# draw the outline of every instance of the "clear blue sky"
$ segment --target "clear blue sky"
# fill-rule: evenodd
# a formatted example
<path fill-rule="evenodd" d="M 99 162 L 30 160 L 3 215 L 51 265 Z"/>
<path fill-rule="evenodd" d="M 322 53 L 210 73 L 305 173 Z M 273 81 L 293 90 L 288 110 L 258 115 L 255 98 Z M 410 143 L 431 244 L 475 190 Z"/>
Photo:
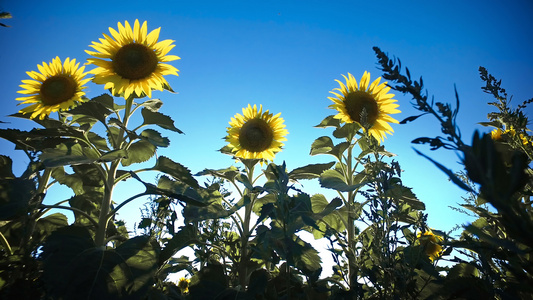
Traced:
<path fill-rule="evenodd" d="M 176 93 L 154 92 L 152 97 L 164 100 L 162 112 L 171 115 L 185 135 L 163 132 L 172 139 L 170 148 L 161 150 L 158 155 L 166 155 L 197 172 L 205 168 L 223 168 L 235 163 L 231 158 L 216 152 L 225 144 L 223 140 L 230 118 L 248 104 L 261 104 L 274 113 L 281 112 L 289 132 L 284 150 L 275 157 L 278 164 L 286 159 L 289 170 L 310 163 L 329 161 L 329 157 L 312 157 L 308 155 L 311 143 L 319 136 L 329 135 L 330 131 L 312 127 L 334 111 L 327 108 L 329 91 L 338 86 L 334 80 L 349 72 L 359 79 L 366 69 L 371 73 L 372 80 L 380 75 L 372 47 L 377 46 L 392 55 L 399 57 L 415 76 L 423 75 L 426 86 L 438 101 L 454 101 L 454 83 L 461 98 L 459 121 L 465 141 L 470 142 L 474 129 L 486 130 L 477 125 L 491 109 L 486 103 L 493 100 L 481 91 L 478 67 L 483 66 L 503 82 L 515 105 L 533 96 L 530 89 L 533 70 L 533 2 L 529 0 L 503 1 L 254 1 L 2 1 L 0 7 L 14 16 L 4 21 L 11 28 L 0 28 L 1 112 L 0 120 L 12 124 L 0 124 L 1 128 L 31 129 L 34 123 L 6 117 L 22 108 L 16 106 L 20 81 L 27 78 L 26 71 L 36 70 L 36 66 L 57 56 L 85 61 L 90 44 L 109 32 L 108 27 L 117 28 L 117 22 L 147 20 L 149 31 L 161 26 L 160 39 L 174 39 L 177 46 L 169 53 L 183 58 L 171 64 L 180 69 L 180 77 L 166 76 Z M 402 178 L 426 204 L 430 227 L 448 230 L 465 218 L 447 207 L 460 201 L 461 191 L 428 161 L 415 154 L 409 141 L 421 136 L 434 136 L 440 133 L 439 124 L 429 116 L 406 125 L 393 125 L 395 133 L 385 141 L 386 149 L 399 155 L 397 159 L 405 171 Z M 442 150 L 431 152 L 428 147 L 416 145 L 416 148 L 455 169 L 461 169 L 453 152 Z M 394 116 L 399 120 L 416 113 L 411 107 L 408 96 L 396 95 L 402 113 Z M 19 157 L 10 143 L 0 139 L 0 154 Z M 104 93 L 103 87 L 90 83 L 87 90 L 89 98 Z M 120 215 L 126 219 L 129 213 L 135 222 L 140 200 Z M 312 194 L 320 191 L 315 183 L 305 181 L 304 190 Z M 27 163 L 26 159 L 16 161 L 15 168 L 20 171 Z M 69 196 L 58 192 L 55 200 Z"/>

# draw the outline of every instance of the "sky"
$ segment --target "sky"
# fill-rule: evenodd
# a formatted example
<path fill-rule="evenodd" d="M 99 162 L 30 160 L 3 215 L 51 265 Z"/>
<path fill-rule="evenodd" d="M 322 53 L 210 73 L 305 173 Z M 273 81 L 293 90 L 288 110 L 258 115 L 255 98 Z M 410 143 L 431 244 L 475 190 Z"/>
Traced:
<path fill-rule="evenodd" d="M 83 50 L 93 50 L 88 45 L 109 33 L 108 27 L 117 28 L 117 22 L 148 21 L 148 31 L 161 27 L 160 39 L 174 39 L 176 46 L 170 53 L 182 58 L 170 63 L 180 70 L 179 75 L 166 77 L 176 94 L 155 91 L 152 97 L 162 99 L 164 104 L 160 111 L 173 117 L 176 126 L 186 134 L 162 132 L 171 139 L 171 147 L 157 151 L 188 167 L 194 174 L 206 168 L 219 169 L 235 164 L 231 157 L 217 152 L 225 143 L 223 139 L 231 117 L 249 104 L 261 104 L 272 113 L 280 112 L 289 132 L 283 151 L 276 156 L 275 163 L 286 161 L 289 170 L 309 164 L 331 161 L 329 157 L 309 156 L 310 146 L 320 136 L 331 135 L 331 131 L 314 127 L 325 117 L 336 112 L 330 109 L 329 91 L 339 86 L 335 81 L 350 71 L 359 81 L 364 71 L 369 71 L 373 80 L 381 75 L 372 47 L 377 46 L 390 55 L 398 57 L 414 77 L 423 76 L 428 93 L 438 101 L 455 103 L 454 85 L 462 102 L 458 120 L 465 142 L 470 143 L 474 130 L 489 131 L 478 125 L 492 109 L 487 103 L 494 99 L 482 92 L 478 69 L 482 65 L 497 78 L 501 78 L 503 86 L 513 98 L 514 106 L 533 96 L 530 90 L 533 67 L 533 0 L 501 1 L 434 1 L 428 0 L 386 1 L 156 1 L 0 1 L 0 9 L 11 13 L 13 18 L 2 21 L 10 28 L 0 27 L 0 102 L 2 106 L 0 117 L 0 128 L 32 129 L 34 122 L 7 117 L 21 109 L 16 104 L 21 80 L 29 79 L 25 72 L 37 69 L 37 64 L 50 61 L 57 56 L 75 58 L 83 63 L 90 56 Z M 427 116 L 405 125 L 393 125 L 394 131 L 384 142 L 386 149 L 396 154 L 403 170 L 402 179 L 426 205 L 429 226 L 445 231 L 470 220 L 449 208 L 461 202 L 462 191 L 429 161 L 414 152 L 413 147 L 455 170 L 461 170 L 457 153 L 445 150 L 430 151 L 428 146 L 410 144 L 413 139 L 424 136 L 434 137 L 440 133 L 440 126 L 434 118 Z M 13 157 L 19 175 L 28 162 L 8 141 L 0 140 L 0 154 Z M 411 106 L 409 97 L 395 93 L 402 113 L 394 116 L 398 121 L 418 113 Z M 131 202 L 119 217 L 139 222 L 139 208 L 145 201 Z M 303 182 L 303 189 L 310 194 L 325 193 L 315 181 Z M 90 83 L 86 91 L 89 98 L 106 92 L 102 86 Z M 53 203 L 68 198 L 68 191 L 60 189 L 50 192 Z M 128 188 L 121 188 L 115 194 L 117 201 L 128 198 Z M 155 173 L 147 178 L 155 182 Z M 526 113 L 532 118 L 531 106 Z"/>

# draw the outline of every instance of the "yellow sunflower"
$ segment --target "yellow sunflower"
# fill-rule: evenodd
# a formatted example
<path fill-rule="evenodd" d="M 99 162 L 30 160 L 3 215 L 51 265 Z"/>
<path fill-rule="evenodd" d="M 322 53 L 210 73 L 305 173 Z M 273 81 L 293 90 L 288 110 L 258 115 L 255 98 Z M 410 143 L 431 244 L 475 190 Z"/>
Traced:
<path fill-rule="evenodd" d="M 242 108 L 243 114 L 237 113 L 231 120 L 230 125 L 227 129 L 228 134 L 225 138 L 236 157 L 247 159 L 264 159 L 273 161 L 275 154 L 280 151 L 283 145 L 282 141 L 286 141 L 285 137 L 288 133 L 283 122 L 285 121 L 279 117 L 281 113 L 274 115 L 267 110 L 263 112 L 262 104 L 258 110 L 256 105 L 252 106 L 248 104 L 248 108 Z"/>
<path fill-rule="evenodd" d="M 182 277 L 183 278 L 180 278 L 178 283 L 178 287 L 184 295 L 185 294 L 189 292 L 189 288 L 190 280 L 186 278 Z"/>
<path fill-rule="evenodd" d="M 174 55 L 167 55 L 170 50 L 175 47 L 172 40 L 163 40 L 158 43 L 160 28 L 154 30 L 147 34 L 147 24 L 146 20 L 140 27 L 139 21 L 135 20 L 133 29 L 126 20 L 124 26 L 118 21 L 118 32 L 110 26 L 111 37 L 105 34 L 103 39 L 99 39 L 101 43 L 93 42 L 90 46 L 98 52 L 85 50 L 88 54 L 98 58 L 88 58 L 89 63 L 98 66 L 89 72 L 95 75 L 94 82 L 98 84 L 105 84 L 106 89 L 111 88 L 114 95 L 123 95 L 126 99 L 133 95 L 140 97 L 146 95 L 151 98 L 151 90 L 172 90 L 163 75 L 178 75 L 178 69 L 165 62 L 181 59 Z"/>
<path fill-rule="evenodd" d="M 370 73 L 365 71 L 358 86 L 357 80 L 348 72 L 348 77 L 341 75 L 346 79 L 346 84 L 336 79 L 341 87 L 329 92 L 336 96 L 327 98 L 335 102 L 328 107 L 339 111 L 334 117 L 346 123 L 357 123 L 363 127 L 365 131 L 368 130 L 371 135 L 379 142 L 383 141 L 386 133 L 392 134 L 393 130 L 389 123 L 400 123 L 389 115 L 401 112 L 395 108 L 400 106 L 395 103 L 394 94 L 388 94 L 390 87 L 386 87 L 387 81 L 380 84 L 381 76 L 370 84 Z"/>
<path fill-rule="evenodd" d="M 441 236 L 435 234 L 430 230 L 428 230 L 423 233 L 419 232 L 417 236 L 421 245 L 422 245 L 426 254 L 431 259 L 429 260 L 433 261 L 441 255 L 443 247 L 439 244 L 444 240 Z"/>
<path fill-rule="evenodd" d="M 76 60 L 67 58 L 62 64 L 60 57 L 57 57 L 48 64 L 44 62 L 42 65 L 37 65 L 39 72 L 33 71 L 26 73 L 34 80 L 22 80 L 20 87 L 25 89 L 17 92 L 28 96 L 16 98 L 17 101 L 23 101 L 17 105 L 26 104 L 32 104 L 20 110 L 20 113 L 26 114 L 31 113 L 30 119 L 38 118 L 42 120 L 51 113 L 57 111 L 66 110 L 77 105 L 77 103 L 85 101 L 82 97 L 86 93 L 82 91 L 87 87 L 83 86 L 91 79 L 84 79 L 87 73 L 84 73 L 85 66 L 80 67 Z"/>
<path fill-rule="evenodd" d="M 497 128 L 491 131 L 491 136 L 492 140 L 500 140 L 502 136 L 503 132 L 500 128 Z"/>

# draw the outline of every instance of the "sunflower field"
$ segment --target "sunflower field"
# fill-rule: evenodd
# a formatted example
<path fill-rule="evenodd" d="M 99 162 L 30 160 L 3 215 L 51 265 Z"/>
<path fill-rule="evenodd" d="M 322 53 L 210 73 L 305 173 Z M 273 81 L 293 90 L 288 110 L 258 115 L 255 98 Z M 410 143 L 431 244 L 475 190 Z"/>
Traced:
<path fill-rule="evenodd" d="M 415 76 L 396 59 L 374 46 L 381 77 L 372 78 L 368 71 L 342 75 L 328 100 L 332 114 L 315 122 L 326 134 L 316 138 L 305 155 L 329 157 L 330 162 L 306 165 L 289 170 L 284 162 L 275 161 L 276 154 L 282 151 L 288 132 L 281 112 L 270 112 L 265 104 L 250 104 L 228 119 L 227 134 L 220 152 L 229 156 L 227 169 L 209 169 L 193 174 L 185 162 L 157 154 L 157 150 L 171 145 L 165 131 L 181 133 L 159 99 L 152 99 L 152 90 L 173 92 L 165 76 L 178 76 L 178 69 L 171 64 L 181 58 L 171 54 L 174 40 L 159 40 L 160 28 L 148 32 L 147 22 L 119 23 L 85 51 L 92 57 L 85 62 L 58 57 L 27 72 L 28 78 L 21 78 L 19 103 L 24 107 L 12 116 L 34 122 L 33 130 L 0 129 L 0 135 L 31 160 L 21 177 L 14 176 L 12 158 L 0 154 L 0 299 L 421 299 L 533 299 L 533 140 L 525 108 L 533 102 L 532 98 L 513 108 L 502 83 L 481 66 L 479 71 L 484 91 L 493 97 L 494 112 L 479 122 L 493 131 L 463 138 L 456 121 L 460 104 L 457 92 L 455 103 L 435 102 L 426 89 L 421 76 Z M 435 118 L 440 124 L 433 137 L 419 137 L 411 142 L 458 154 L 464 169 L 456 173 L 433 158 L 419 153 L 467 194 L 459 209 L 476 220 L 463 228 L 459 237 L 428 226 L 424 203 L 402 181 L 402 167 L 386 149 L 387 136 L 395 133 L 391 125 L 417 121 L 418 117 Z M 148 200 L 133 234 L 116 214 L 141 196 Z M 401 108 L 393 93 L 408 95 L 419 114 L 398 121 L 394 116 Z M 72 198 L 43 203 L 52 185 L 61 185 L 73 190 Z M 113 191 L 125 181 L 136 181 L 145 188 L 125 200 Z M 301 237 L 303 232 L 326 244 L 335 265 L 324 264 L 313 242 Z M 335 194 L 307 193 L 300 182 L 317 179 L 322 189 Z M 85 95 L 88 81 L 101 85 L 104 94 L 90 99 Z M 157 180 L 149 183 L 138 175 L 143 172 L 156 172 Z M 65 210 L 74 214 L 73 220 L 66 217 Z M 180 280 L 169 280 L 178 273 Z"/>

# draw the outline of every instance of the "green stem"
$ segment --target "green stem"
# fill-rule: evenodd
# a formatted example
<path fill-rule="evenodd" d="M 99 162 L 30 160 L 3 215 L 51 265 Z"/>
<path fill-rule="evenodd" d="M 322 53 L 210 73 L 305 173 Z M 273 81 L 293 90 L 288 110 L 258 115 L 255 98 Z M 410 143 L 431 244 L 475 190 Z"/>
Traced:
<path fill-rule="evenodd" d="M 0 242 L 4 247 L 6 249 L 9 256 L 13 255 L 13 252 L 11 247 L 9 243 L 3 234 L 0 231 Z"/>
<path fill-rule="evenodd" d="M 121 160 L 117 160 L 112 162 L 107 174 L 104 196 L 101 203 L 98 225 L 99 223 L 95 236 L 95 242 L 97 246 L 105 246 L 106 242 L 106 235 L 108 223 L 110 218 L 110 214 L 113 191 L 115 186 L 116 173 Z M 133 98 L 131 97 L 126 100 L 126 104 L 123 122 L 124 127 L 127 127 L 128 121 L 130 116 L 133 103 Z M 117 145 L 114 145 L 117 149 L 122 149 L 126 140 L 124 136 L 125 130 L 121 127 L 118 137 Z"/>
<path fill-rule="evenodd" d="M 255 198 L 254 195 L 250 194 L 250 202 L 245 206 L 245 210 L 244 223 L 242 227 L 241 244 L 241 255 L 239 269 L 239 282 L 243 290 L 246 288 L 247 284 L 249 258 L 248 255 L 248 245 L 250 233 L 250 228 L 251 214 Z M 246 167 L 246 172 L 249 179 L 252 179 L 255 165 L 250 168 Z"/>

